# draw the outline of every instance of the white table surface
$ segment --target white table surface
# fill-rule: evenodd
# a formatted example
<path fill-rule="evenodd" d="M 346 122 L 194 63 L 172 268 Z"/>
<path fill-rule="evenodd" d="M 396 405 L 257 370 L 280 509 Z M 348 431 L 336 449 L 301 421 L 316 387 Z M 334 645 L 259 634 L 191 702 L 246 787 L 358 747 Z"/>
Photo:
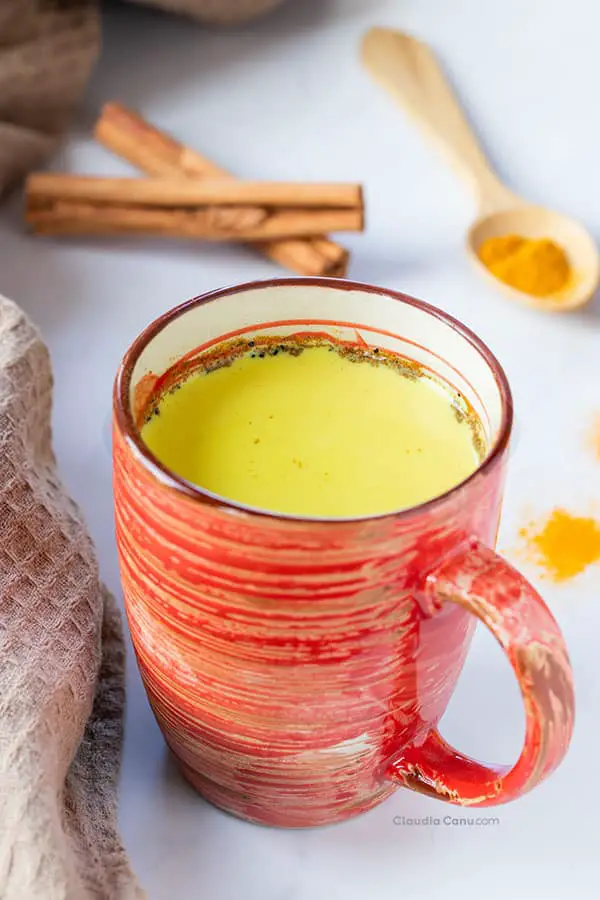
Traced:
<path fill-rule="evenodd" d="M 501 4 L 466 0 L 294 0 L 272 17 L 241 30 L 215 32 L 149 11 L 111 7 L 105 14 L 105 49 L 78 122 L 53 167 L 89 173 L 128 174 L 129 168 L 89 140 L 89 126 L 102 101 L 118 98 L 242 176 L 273 179 L 360 180 L 367 186 L 368 233 L 350 238 L 353 277 L 413 293 L 453 313 L 487 340 L 507 369 L 515 394 L 518 421 L 499 547 L 514 560 L 518 529 L 531 513 L 542 516 L 559 503 L 582 515 L 600 506 L 600 465 L 585 448 L 585 433 L 600 408 L 600 303 L 569 317 L 542 315 L 507 302 L 472 271 L 462 251 L 462 235 L 474 211 L 472 197 L 423 143 L 406 119 L 360 70 L 355 52 L 361 31 L 373 23 L 403 27 L 430 41 L 443 57 L 497 166 L 515 190 L 579 217 L 600 237 L 599 145 L 600 10 L 592 0 L 506 0 Z M 394 817 L 444 816 L 453 809 L 403 790 L 373 812 L 340 826 L 299 832 L 274 830 L 245 824 L 210 807 L 187 787 L 170 765 L 131 658 L 120 820 L 132 862 L 152 900 L 344 900 L 418 898 L 586 900 L 600 896 L 600 784 L 598 776 L 600 729 L 600 667 L 596 658 L 600 624 L 600 565 L 560 588 L 544 582 L 534 567 L 523 568 L 543 593 L 565 632 L 576 676 L 579 714 L 571 752 L 555 775 L 526 798 L 490 812 L 500 824 L 484 827 L 394 825 Z M 52 352 L 56 380 L 55 443 L 66 484 L 85 510 L 107 584 L 120 596 L 112 517 L 109 420 L 113 374 L 126 347 L 149 320 L 181 300 L 223 284 L 283 274 L 271 263 L 245 249 L 127 241 L 41 241 L 24 235 L 16 199 L 0 217 L 0 290 L 20 303 L 41 327 Z M 463 751 L 493 761 L 517 759 L 523 735 L 523 713 L 509 666 L 488 634 L 479 633 L 442 728 Z"/>

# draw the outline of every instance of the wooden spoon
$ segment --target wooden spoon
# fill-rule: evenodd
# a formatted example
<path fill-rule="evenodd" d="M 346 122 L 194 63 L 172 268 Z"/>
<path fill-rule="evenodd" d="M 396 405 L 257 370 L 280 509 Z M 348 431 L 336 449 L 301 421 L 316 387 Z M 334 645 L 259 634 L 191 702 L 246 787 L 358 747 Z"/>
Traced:
<path fill-rule="evenodd" d="M 561 312 L 581 307 L 593 297 L 600 281 L 600 259 L 594 239 L 577 221 L 553 211 L 529 204 L 502 184 L 490 166 L 465 118 L 449 85 L 429 48 L 409 35 L 389 29 L 373 28 L 363 37 L 362 58 L 365 66 L 380 84 L 400 102 L 423 130 L 447 156 L 454 167 L 474 184 L 479 204 L 479 215 L 467 233 L 467 249 L 478 268 L 510 297 L 540 309 Z M 477 252 L 486 239 L 514 233 L 529 238 L 551 238 L 565 250 L 575 274 L 573 281 L 559 294 L 539 298 L 519 291 L 496 279 L 480 261 Z"/>

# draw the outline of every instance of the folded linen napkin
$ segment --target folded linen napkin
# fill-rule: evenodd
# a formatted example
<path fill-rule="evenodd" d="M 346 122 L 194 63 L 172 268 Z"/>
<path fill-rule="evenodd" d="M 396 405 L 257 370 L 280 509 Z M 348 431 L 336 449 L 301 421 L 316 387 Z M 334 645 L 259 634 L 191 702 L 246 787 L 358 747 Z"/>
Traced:
<path fill-rule="evenodd" d="M 98 0 L 0 0 L 0 192 L 19 180 L 27 171 L 39 165 L 54 148 L 82 95 L 97 55 L 100 39 Z M 281 0 L 134 0 L 142 3 L 193 16 L 203 21 L 229 23 L 243 20 L 276 6 Z"/>

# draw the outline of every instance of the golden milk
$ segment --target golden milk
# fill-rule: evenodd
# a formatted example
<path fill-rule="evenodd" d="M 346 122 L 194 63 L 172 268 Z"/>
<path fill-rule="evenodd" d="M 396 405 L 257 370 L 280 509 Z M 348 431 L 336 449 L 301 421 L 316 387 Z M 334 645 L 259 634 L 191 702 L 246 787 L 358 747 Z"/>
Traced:
<path fill-rule="evenodd" d="M 249 351 L 212 370 L 198 370 L 153 404 L 153 411 L 142 428 L 142 438 L 157 458 L 167 467 L 190 482 L 240 504 L 284 514 L 312 517 L 349 517 L 375 515 L 419 504 L 450 489 L 471 474 L 482 460 L 481 429 L 448 386 L 406 365 L 393 365 L 383 357 L 350 356 L 328 345 L 282 348 Z"/>

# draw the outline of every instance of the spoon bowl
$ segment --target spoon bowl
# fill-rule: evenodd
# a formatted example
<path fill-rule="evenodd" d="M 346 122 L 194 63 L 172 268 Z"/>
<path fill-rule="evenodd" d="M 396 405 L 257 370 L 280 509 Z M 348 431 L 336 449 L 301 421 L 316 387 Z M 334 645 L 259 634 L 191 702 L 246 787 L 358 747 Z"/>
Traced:
<path fill-rule="evenodd" d="M 596 245 L 591 235 L 580 223 L 572 218 L 542 207 L 527 204 L 521 201 L 512 206 L 485 213 L 475 220 L 467 233 L 467 251 L 479 270 L 510 298 L 544 311 L 567 312 L 581 307 L 590 301 L 598 289 L 600 282 L 600 259 Z M 573 272 L 573 278 L 562 291 L 551 295 L 540 297 L 520 291 L 496 278 L 479 259 L 478 252 L 484 242 L 491 238 L 500 237 L 513 234 L 532 239 L 550 239 L 563 249 L 567 256 Z"/>
<path fill-rule="evenodd" d="M 600 283 L 600 256 L 592 236 L 576 221 L 557 212 L 530 204 L 510 191 L 500 180 L 485 157 L 480 146 L 431 50 L 424 44 L 408 34 L 385 28 L 373 28 L 365 35 L 362 45 L 362 62 L 375 79 L 396 98 L 426 134 L 446 156 L 454 168 L 469 180 L 477 195 L 480 213 L 467 235 L 467 250 L 481 272 L 510 298 L 541 310 L 555 312 L 566 312 L 582 306 L 591 300 Z M 560 292 L 542 297 L 530 295 L 505 284 L 486 268 L 477 255 L 481 245 L 489 238 L 506 236 L 511 234 L 526 238 L 545 238 L 554 241 L 566 254 L 573 272 L 573 278 Z"/>

